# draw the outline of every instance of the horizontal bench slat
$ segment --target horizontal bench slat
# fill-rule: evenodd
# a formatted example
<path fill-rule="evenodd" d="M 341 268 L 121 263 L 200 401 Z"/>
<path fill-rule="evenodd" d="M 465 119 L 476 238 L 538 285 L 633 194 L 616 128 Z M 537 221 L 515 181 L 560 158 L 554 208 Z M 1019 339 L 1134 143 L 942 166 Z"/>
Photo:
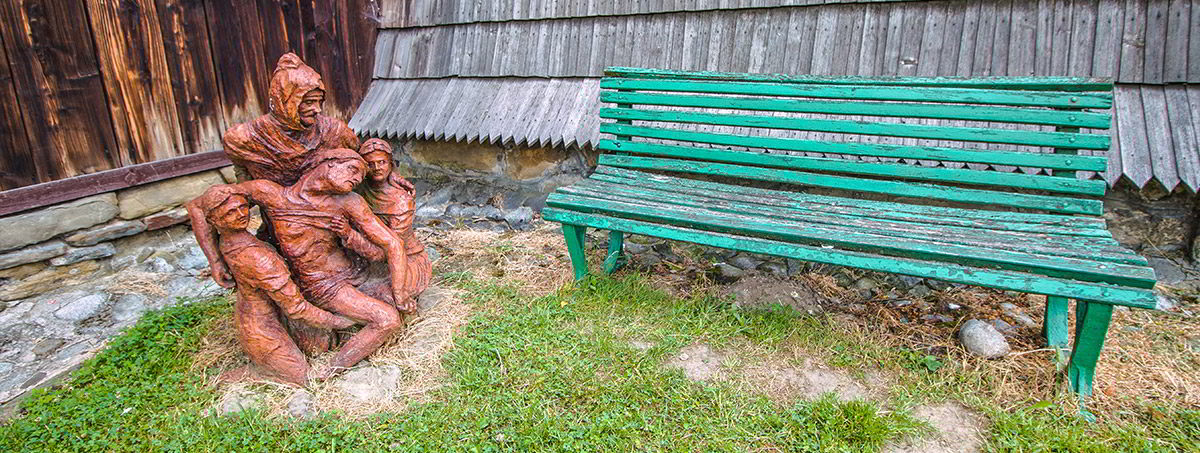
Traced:
<path fill-rule="evenodd" d="M 1064 213 L 1102 215 L 1102 203 L 1098 200 L 1093 200 L 970 189 L 931 184 L 877 180 L 815 173 L 718 163 L 689 161 L 635 156 L 623 156 L 604 154 L 599 157 L 599 164 L 627 168 L 672 171 L 697 174 L 716 175 L 758 180 L 912 197 L 947 200 L 973 204 L 1000 205 Z"/>
<path fill-rule="evenodd" d="M 1078 149 L 1109 149 L 1110 139 L 1107 135 L 1063 132 L 1053 132 L 942 126 L 823 119 L 787 118 L 768 116 L 723 114 L 623 108 L 601 108 L 599 112 L 601 118 L 621 120 L 635 120 L 777 129 L 928 139 L 1037 146 Z"/>
<path fill-rule="evenodd" d="M 886 216 L 893 213 L 905 213 L 939 219 L 948 218 L 960 218 L 967 221 L 978 221 L 982 227 L 999 229 L 1003 226 L 1023 224 L 1039 228 L 1053 226 L 1062 230 L 1059 234 L 1111 237 L 1102 218 L 1087 216 L 1069 216 L 1065 215 L 931 206 L 891 201 L 880 201 L 796 192 L 765 189 L 741 185 L 733 185 L 658 174 L 623 168 L 599 165 L 594 174 L 618 177 L 633 181 L 647 181 L 660 184 L 672 184 L 702 191 L 719 191 L 750 194 L 766 198 L 776 198 L 810 204 L 858 210 L 868 216 Z"/>
<path fill-rule="evenodd" d="M 548 207 L 541 213 L 546 220 L 563 223 L 644 235 L 717 247 L 874 271 L 892 273 L 1027 293 L 1048 295 L 1141 308 L 1153 308 L 1155 304 L 1154 293 L 1148 290 L 1055 278 L 1012 271 L 965 266 L 950 263 L 883 256 L 868 253 L 788 243 L 766 239 L 711 232 L 593 214 L 584 214 Z"/>
<path fill-rule="evenodd" d="M 865 207 L 850 203 L 826 202 L 822 200 L 808 200 L 802 194 L 774 191 L 678 178 L 673 178 L 668 182 L 658 182 L 656 176 L 636 179 L 613 175 L 607 170 L 618 170 L 612 167 L 602 167 L 588 179 L 632 186 L 654 188 L 678 193 L 680 197 L 690 197 L 701 191 L 716 197 L 745 197 L 767 205 L 792 207 L 834 216 L 842 216 L 853 222 L 862 219 L 892 220 L 932 226 L 952 226 L 989 231 L 1032 233 L 1049 238 L 1079 237 L 1117 244 L 1105 230 L 1086 226 L 1068 226 L 963 217 L 957 216 L 952 208 L 943 208 L 944 212 L 922 213 Z M 705 186 L 690 185 L 693 183 L 706 184 Z"/>
<path fill-rule="evenodd" d="M 635 126 L 617 123 L 601 123 L 599 132 L 621 136 L 631 136 L 711 144 L 790 151 L 812 152 L 908 159 L 929 160 L 1045 168 L 1064 170 L 1107 171 L 1107 158 L 1103 156 L 956 149 L 956 148 L 837 142 L 727 134 L 654 127 Z"/>
<path fill-rule="evenodd" d="M 1031 124 L 1108 129 L 1112 123 L 1110 115 L 1103 113 L 955 104 L 899 103 L 891 102 L 840 102 L 792 99 L 686 95 L 657 93 L 605 91 L 601 93 L 600 100 L 607 103 L 767 111 L 915 118 L 922 118 Z"/>
<path fill-rule="evenodd" d="M 897 163 L 869 162 L 779 154 L 770 154 L 747 151 L 736 151 L 602 139 L 597 148 L 606 151 L 619 151 L 665 157 L 792 169 L 900 178 L 930 181 L 1031 189 L 1070 194 L 1102 196 L 1107 188 L 1106 182 L 1097 180 L 1083 180 L 1061 177 L 939 167 L 926 167 Z"/>
<path fill-rule="evenodd" d="M 668 184 L 658 186 L 625 184 L 594 177 L 575 185 L 559 188 L 559 192 L 605 199 L 620 200 L 630 198 L 682 205 L 719 211 L 833 225 L 839 227 L 850 225 L 875 234 L 903 237 L 984 247 L 990 247 L 1048 255 L 1068 256 L 1086 260 L 1112 262 L 1145 266 L 1145 259 L 1126 250 L 1111 238 L 1050 235 L 903 221 L 890 219 L 860 217 L 818 210 L 798 203 L 778 203 L 749 195 L 723 192 L 701 193 L 681 193 Z"/>
<path fill-rule="evenodd" d="M 1075 77 L 888 77 L 832 76 L 730 73 L 726 72 L 696 72 L 625 67 L 609 67 L 605 69 L 605 76 L 618 77 L 654 79 L 683 79 L 811 84 L 946 87 L 1020 90 L 1079 91 L 1111 91 L 1114 85 L 1111 79 Z"/>
<path fill-rule="evenodd" d="M 600 87 L 606 89 L 729 94 L 746 95 L 803 97 L 854 100 L 877 100 L 1024 106 L 1050 108 L 1111 108 L 1113 96 L 1108 92 L 1083 92 L 1023 91 L 962 88 L 852 85 L 834 84 L 811 84 L 682 80 L 662 80 L 603 78 Z"/>
<path fill-rule="evenodd" d="M 975 266 L 990 266 L 1056 277 L 1148 288 L 1154 285 L 1154 274 L 1149 268 L 1110 263 L 1101 263 L 1064 257 L 1049 257 L 1005 250 L 982 248 L 885 236 L 863 232 L 852 227 L 836 227 L 803 222 L 715 212 L 670 204 L 645 201 L 624 201 L 602 200 L 555 192 L 547 200 L 547 206 L 576 211 L 615 216 L 737 234 L 746 234 L 814 245 L 831 245 L 842 248 L 914 258 L 938 260 Z"/>
<path fill-rule="evenodd" d="M 561 193 L 608 200 L 639 200 L 671 204 L 720 212 L 826 225 L 841 229 L 852 224 L 854 230 L 872 234 L 975 247 L 993 248 L 1039 255 L 1072 257 L 1080 260 L 1136 265 L 1146 265 L 1145 260 L 1125 252 L 1118 245 L 1082 240 L 1078 237 L 1048 239 L 1044 236 L 1006 232 L 863 218 L 811 211 L 802 207 L 762 204 L 734 197 L 712 197 L 695 194 L 686 198 L 675 192 L 652 188 L 625 186 L 594 180 L 589 180 L 582 183 L 557 189 Z"/>

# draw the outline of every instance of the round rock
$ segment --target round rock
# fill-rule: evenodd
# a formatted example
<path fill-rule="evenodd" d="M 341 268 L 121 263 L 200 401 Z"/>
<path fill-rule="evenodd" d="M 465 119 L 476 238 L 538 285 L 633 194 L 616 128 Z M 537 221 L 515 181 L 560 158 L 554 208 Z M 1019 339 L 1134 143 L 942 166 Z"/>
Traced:
<path fill-rule="evenodd" d="M 959 339 L 970 353 L 983 358 L 992 359 L 1002 357 L 1010 352 L 1010 347 L 1003 335 L 991 325 L 983 321 L 974 319 L 966 321 L 959 332 Z"/>

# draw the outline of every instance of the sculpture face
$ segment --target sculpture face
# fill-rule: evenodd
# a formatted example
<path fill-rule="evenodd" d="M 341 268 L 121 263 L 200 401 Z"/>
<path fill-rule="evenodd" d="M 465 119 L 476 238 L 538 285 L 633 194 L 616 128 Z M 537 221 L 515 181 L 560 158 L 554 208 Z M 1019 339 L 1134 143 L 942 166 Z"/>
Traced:
<path fill-rule="evenodd" d="M 392 169 L 392 164 L 390 156 L 384 153 L 377 153 L 371 153 L 364 157 L 367 163 L 368 169 L 368 175 L 372 181 L 379 182 L 386 181 L 390 174 Z"/>
<path fill-rule="evenodd" d="M 317 116 L 322 113 L 322 106 L 324 99 L 324 92 L 318 89 L 314 89 L 303 96 L 297 110 L 298 121 L 306 128 L 311 127 L 316 123 Z"/>
<path fill-rule="evenodd" d="M 221 204 L 212 210 L 209 217 L 210 221 L 219 229 L 224 230 L 247 230 L 249 223 L 249 212 L 250 206 L 246 198 L 240 195 L 235 195 L 229 197 Z"/>
<path fill-rule="evenodd" d="M 362 182 L 365 174 L 365 168 L 360 160 L 343 159 L 329 162 L 324 164 L 326 168 L 324 178 L 327 186 L 332 192 L 340 194 L 349 193 Z"/>

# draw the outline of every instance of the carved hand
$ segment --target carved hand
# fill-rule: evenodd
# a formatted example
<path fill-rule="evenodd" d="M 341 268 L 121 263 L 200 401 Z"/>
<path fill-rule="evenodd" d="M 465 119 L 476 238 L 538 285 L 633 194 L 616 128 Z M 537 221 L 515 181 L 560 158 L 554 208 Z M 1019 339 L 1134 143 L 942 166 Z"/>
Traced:
<path fill-rule="evenodd" d="M 222 287 L 230 290 L 236 286 L 236 282 L 224 262 L 219 261 L 211 265 L 211 271 L 212 277 L 217 284 Z"/>
<path fill-rule="evenodd" d="M 411 297 L 405 289 L 393 289 L 393 296 L 396 302 L 397 309 L 405 313 L 415 313 L 417 307 L 415 298 Z"/>
<path fill-rule="evenodd" d="M 345 237 L 349 235 L 351 231 L 351 226 L 347 219 L 343 216 L 334 216 L 330 223 L 331 230 L 339 234 L 340 236 Z"/>

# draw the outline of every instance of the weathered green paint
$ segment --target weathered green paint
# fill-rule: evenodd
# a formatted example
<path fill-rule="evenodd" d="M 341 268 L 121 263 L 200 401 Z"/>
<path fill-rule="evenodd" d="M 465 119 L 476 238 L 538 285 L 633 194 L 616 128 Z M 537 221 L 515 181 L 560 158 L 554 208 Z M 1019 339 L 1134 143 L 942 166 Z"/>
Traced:
<path fill-rule="evenodd" d="M 665 106 L 812 113 L 893 117 L 965 120 L 1080 127 L 1108 129 L 1111 123 L 1110 115 L 1103 113 L 973 105 L 882 102 L 844 102 L 770 98 L 759 98 L 628 92 L 601 92 L 600 101 L 626 106 L 633 104 Z"/>
<path fill-rule="evenodd" d="M 1101 172 L 1107 170 L 1107 156 L 1068 155 L 1043 153 L 980 150 L 925 146 L 911 146 L 849 142 L 823 141 L 701 132 L 657 127 L 631 126 L 613 123 L 601 123 L 599 132 L 628 137 L 633 136 L 668 140 L 777 150 L 840 154 L 862 156 L 959 162 Z"/>
<path fill-rule="evenodd" d="M 582 280 L 587 274 L 587 266 L 585 252 L 586 227 L 567 223 L 562 223 L 562 229 L 565 237 L 569 255 L 571 260 L 575 275 L 576 280 Z"/>
<path fill-rule="evenodd" d="M 828 119 L 792 118 L 771 116 L 727 114 L 615 108 L 600 108 L 600 118 L 614 119 L 732 126 L 840 133 L 925 139 L 1056 147 L 1070 147 L 1082 149 L 1108 149 L 1110 144 L 1108 135 L 981 128 L 975 127 L 940 126 Z"/>
<path fill-rule="evenodd" d="M 620 151 L 653 156 L 751 165 L 778 168 L 864 175 L 953 183 L 1031 189 L 1051 192 L 1095 196 L 1103 196 L 1108 185 L 1102 180 L 1080 180 L 1052 176 L 1032 175 L 1021 172 L 1015 173 L 939 167 L 927 167 L 896 163 L 853 161 L 842 159 L 728 150 L 610 140 L 602 140 L 597 148 L 604 151 Z"/>
<path fill-rule="evenodd" d="M 997 90 L 988 89 L 867 85 L 810 84 L 755 82 L 735 82 L 688 80 L 667 80 L 606 78 L 601 80 L 601 88 L 646 91 L 709 93 L 763 96 L 775 96 L 827 98 L 846 100 L 876 100 L 1023 106 L 1057 108 L 1110 108 L 1112 104 L 1112 93 L 1094 92 L 1079 93 L 1071 92 Z"/>
<path fill-rule="evenodd" d="M 927 224 L 824 213 L 801 208 L 764 203 L 749 197 L 731 195 L 716 197 L 700 194 L 681 195 L 676 192 L 643 187 L 633 187 L 596 180 L 589 180 L 576 185 L 560 188 L 556 193 L 568 194 L 605 200 L 624 201 L 646 201 L 719 212 L 778 219 L 789 222 L 800 219 L 807 223 L 827 225 L 837 228 L 853 225 L 854 229 L 872 234 L 925 240 L 985 248 L 993 248 L 1124 264 L 1146 265 L 1145 259 L 1129 252 L 1111 239 L 1027 234 L 987 229 Z"/>
<path fill-rule="evenodd" d="M 607 254 L 604 263 L 604 269 L 606 273 L 611 273 L 617 270 L 625 264 L 625 259 L 623 251 L 624 233 L 617 231 L 609 231 L 609 241 Z"/>
<path fill-rule="evenodd" d="M 676 186 L 701 192 L 714 191 L 747 194 L 765 198 L 779 199 L 820 206 L 846 208 L 865 216 L 886 216 L 890 213 L 922 215 L 924 219 L 960 218 L 966 221 L 979 221 L 983 227 L 1003 229 L 1003 225 L 1031 224 L 1040 227 L 1051 225 L 1063 228 L 1058 234 L 1092 235 L 1110 237 L 1103 219 L 1094 217 L 943 207 L 886 201 L 879 201 L 765 189 L 703 181 L 601 165 L 596 168 L 593 178 L 604 179 L 619 178 L 636 185 L 643 181 L 659 186 Z"/>
<path fill-rule="evenodd" d="M 1068 330 L 1069 326 L 1068 311 L 1068 298 L 1056 296 L 1047 296 L 1043 326 L 1043 334 L 1049 347 L 1056 350 L 1056 364 L 1061 368 L 1066 365 L 1068 357 Z"/>
<path fill-rule="evenodd" d="M 878 77 L 852 76 L 830 76 L 732 73 L 727 72 L 687 71 L 612 66 L 605 69 L 605 76 L 652 79 L 685 79 L 812 84 L 847 85 L 867 85 L 978 88 L 1019 90 L 1042 90 L 1075 92 L 1082 91 L 1101 91 L 1112 92 L 1114 85 L 1111 79 L 1077 77 Z"/>
<path fill-rule="evenodd" d="M 1113 309 L 1112 305 L 1079 301 L 1076 305 L 1076 327 L 1075 344 L 1071 354 L 1068 370 L 1068 379 L 1071 389 L 1083 396 L 1091 396 L 1095 369 L 1110 323 Z"/>
<path fill-rule="evenodd" d="M 793 242 L 831 246 L 862 251 L 931 260 L 938 260 L 975 266 L 990 266 L 1076 280 L 1109 283 L 1144 288 L 1153 287 L 1155 280 L 1151 268 L 1113 263 L 1105 263 L 1060 256 L 1050 257 L 1000 249 L 992 249 L 870 234 L 853 227 L 840 227 L 810 223 L 801 220 L 791 221 L 709 211 L 662 203 L 600 200 L 556 192 L 547 199 L 547 206 L 585 212 L 664 223 L 699 229 L 765 237 Z"/>
<path fill-rule="evenodd" d="M 878 180 L 815 173 L 718 163 L 605 154 L 600 156 L 599 164 L 626 168 L 656 170 L 731 177 L 884 194 L 899 196 L 947 200 L 973 204 L 997 205 L 1036 209 L 1053 212 L 1099 215 L 1104 207 L 1099 200 L 1082 199 L 960 188 L 933 184 Z"/>
<path fill-rule="evenodd" d="M 587 213 L 582 213 L 550 207 L 543 210 L 545 220 L 620 231 L 723 248 L 863 269 L 1029 293 L 1055 295 L 1069 298 L 1142 308 L 1153 308 L 1155 301 L 1153 292 L 1149 290 L 1056 278 L 998 269 L 979 268 L 937 261 L 927 261 L 791 243 L 768 239 L 697 230 L 675 226 Z"/>

